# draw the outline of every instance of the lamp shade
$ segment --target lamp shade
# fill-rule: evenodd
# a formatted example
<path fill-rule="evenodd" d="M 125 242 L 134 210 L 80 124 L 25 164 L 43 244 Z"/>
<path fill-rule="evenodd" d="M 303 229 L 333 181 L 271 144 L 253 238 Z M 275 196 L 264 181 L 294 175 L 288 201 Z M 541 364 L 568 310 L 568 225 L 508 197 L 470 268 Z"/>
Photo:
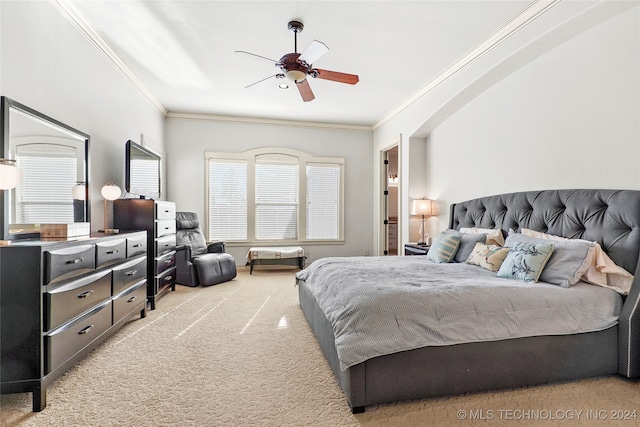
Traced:
<path fill-rule="evenodd" d="M 432 215 L 432 201 L 428 199 L 415 199 L 417 200 L 412 200 L 410 214 L 411 215 L 419 216 L 420 215 L 428 216 Z"/>
<path fill-rule="evenodd" d="M 80 182 L 73 186 L 71 191 L 74 199 L 77 200 L 86 200 L 86 184 L 82 182 Z"/>
<path fill-rule="evenodd" d="M 20 183 L 21 179 L 21 172 L 15 164 L 15 160 L 4 159 L 0 159 L 0 189 L 5 190 L 10 189 L 16 187 Z"/>
<path fill-rule="evenodd" d="M 111 201 L 115 200 L 119 198 L 122 192 L 119 186 L 118 186 L 113 183 L 107 183 L 102 187 L 101 192 L 102 196 L 107 200 L 111 200 Z"/>

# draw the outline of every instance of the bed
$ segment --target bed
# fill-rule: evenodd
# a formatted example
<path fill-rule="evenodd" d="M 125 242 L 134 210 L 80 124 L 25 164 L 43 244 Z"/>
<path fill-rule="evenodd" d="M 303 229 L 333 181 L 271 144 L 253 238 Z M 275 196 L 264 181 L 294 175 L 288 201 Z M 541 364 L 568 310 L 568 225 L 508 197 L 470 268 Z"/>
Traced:
<path fill-rule="evenodd" d="M 572 323 L 567 330 L 528 331 L 516 337 L 500 338 L 500 332 L 485 339 L 481 336 L 452 343 L 438 330 L 426 339 L 413 330 L 397 340 L 370 338 L 389 347 L 386 351 L 360 350 L 361 344 L 348 341 L 353 336 L 369 337 L 366 322 L 357 331 L 347 330 L 349 322 L 340 323 L 346 314 L 327 309 L 325 298 L 337 298 L 361 320 L 370 314 L 362 313 L 360 290 L 349 290 L 353 286 L 369 286 L 374 291 L 369 298 L 385 302 L 389 293 L 402 294 L 402 290 L 394 289 L 392 277 L 398 277 L 397 288 L 420 288 L 423 284 L 415 273 L 427 260 L 423 257 L 356 257 L 352 260 L 329 259 L 318 260 L 296 275 L 300 305 L 344 393 L 353 413 L 363 412 L 367 406 L 431 397 L 559 382 L 614 374 L 630 378 L 640 377 L 640 288 L 637 269 L 640 246 L 640 190 L 580 190 L 529 191 L 490 196 L 454 204 L 450 210 L 449 229 L 478 228 L 501 230 L 504 236 L 525 229 L 560 237 L 598 242 L 613 262 L 635 277 L 627 295 L 579 281 L 575 286 L 563 287 L 542 282 L 524 283 L 515 289 L 520 302 L 534 305 L 542 298 L 545 304 L 555 306 L 568 322 L 548 322 L 557 324 Z M 459 274 L 460 284 L 470 282 L 469 266 L 451 264 L 437 265 L 439 270 L 427 277 L 437 288 L 441 277 Z M 593 293 L 596 303 L 588 302 L 598 313 L 593 315 L 576 314 L 560 299 L 568 295 L 570 301 L 583 300 L 582 292 Z M 337 286 L 327 285 L 323 294 L 314 283 L 315 263 L 325 263 L 324 271 L 330 271 Z M 456 307 L 446 309 L 432 308 L 437 317 L 447 317 L 467 325 L 474 320 L 457 315 Z M 395 310 L 388 321 L 379 324 L 404 324 L 417 315 Z M 582 317 L 598 318 L 586 330 L 570 328 L 580 327 Z M 477 281 L 491 280 L 487 271 L 477 267 Z M 550 291 L 541 296 L 528 293 L 530 289 Z M 464 285 L 448 288 L 460 293 L 467 292 Z M 405 346 L 408 337 L 418 341 L 413 348 Z M 400 341 L 402 345 L 393 349 L 389 341 Z M 372 276 L 387 277 L 385 282 L 376 281 Z M 352 261 L 357 264 L 350 267 L 340 265 Z M 497 302 L 501 294 L 492 294 Z M 475 328 L 467 328 L 472 336 Z M 453 274 L 454 269 L 465 271 Z"/>

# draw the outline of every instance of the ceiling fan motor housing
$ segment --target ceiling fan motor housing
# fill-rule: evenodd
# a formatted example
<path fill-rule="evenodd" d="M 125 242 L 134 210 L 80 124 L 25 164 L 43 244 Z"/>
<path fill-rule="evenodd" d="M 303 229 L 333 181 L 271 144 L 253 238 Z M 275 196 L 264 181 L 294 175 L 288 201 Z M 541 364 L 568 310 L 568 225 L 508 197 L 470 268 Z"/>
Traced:
<path fill-rule="evenodd" d="M 306 79 L 306 77 L 309 71 L 309 67 L 302 63 L 297 60 L 300 55 L 299 53 L 288 53 L 283 56 L 279 61 L 277 65 L 282 69 L 287 78 L 295 82 L 300 82 Z"/>

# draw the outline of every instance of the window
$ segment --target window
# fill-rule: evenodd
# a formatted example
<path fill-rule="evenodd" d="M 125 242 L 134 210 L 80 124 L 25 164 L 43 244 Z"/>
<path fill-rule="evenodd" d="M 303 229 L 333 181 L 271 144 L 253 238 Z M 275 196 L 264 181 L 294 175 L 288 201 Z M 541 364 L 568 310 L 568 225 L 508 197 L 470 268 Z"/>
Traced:
<path fill-rule="evenodd" d="M 262 241 L 287 242 L 314 241 L 337 242 L 343 240 L 343 175 L 344 159 L 335 157 L 315 157 L 299 151 L 280 148 L 263 148 L 240 153 L 205 153 L 207 176 L 208 239 L 244 242 Z"/>
<path fill-rule="evenodd" d="M 307 181 L 306 190 L 307 197 L 306 200 L 306 235 L 308 239 L 338 239 L 339 210 L 340 182 L 340 169 L 339 165 L 331 164 L 308 164 L 306 168 Z"/>
<path fill-rule="evenodd" d="M 16 223 L 69 223 L 74 222 L 74 205 L 71 189 L 76 183 L 77 172 L 76 148 L 62 145 L 32 144 L 23 144 L 16 147 L 16 163 L 19 169 L 23 171 L 23 179 L 21 183 L 16 189 Z"/>
<path fill-rule="evenodd" d="M 238 161 L 213 160 L 208 161 L 208 175 L 209 189 L 208 200 L 209 212 L 208 216 L 209 232 L 209 240 L 213 241 L 222 240 L 247 240 L 247 162 Z"/>

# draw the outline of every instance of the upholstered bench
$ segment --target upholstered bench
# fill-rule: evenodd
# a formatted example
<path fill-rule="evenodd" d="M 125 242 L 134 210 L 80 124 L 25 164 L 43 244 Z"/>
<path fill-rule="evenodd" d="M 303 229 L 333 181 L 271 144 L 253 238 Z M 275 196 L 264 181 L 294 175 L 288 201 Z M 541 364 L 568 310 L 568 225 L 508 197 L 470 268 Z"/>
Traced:
<path fill-rule="evenodd" d="M 250 274 L 252 274 L 254 265 L 264 264 L 269 265 L 290 265 L 297 266 L 302 270 L 304 267 L 304 261 L 306 258 L 304 255 L 304 248 L 297 246 L 290 247 L 254 247 L 250 248 L 247 254 L 247 260 L 250 266 Z"/>

